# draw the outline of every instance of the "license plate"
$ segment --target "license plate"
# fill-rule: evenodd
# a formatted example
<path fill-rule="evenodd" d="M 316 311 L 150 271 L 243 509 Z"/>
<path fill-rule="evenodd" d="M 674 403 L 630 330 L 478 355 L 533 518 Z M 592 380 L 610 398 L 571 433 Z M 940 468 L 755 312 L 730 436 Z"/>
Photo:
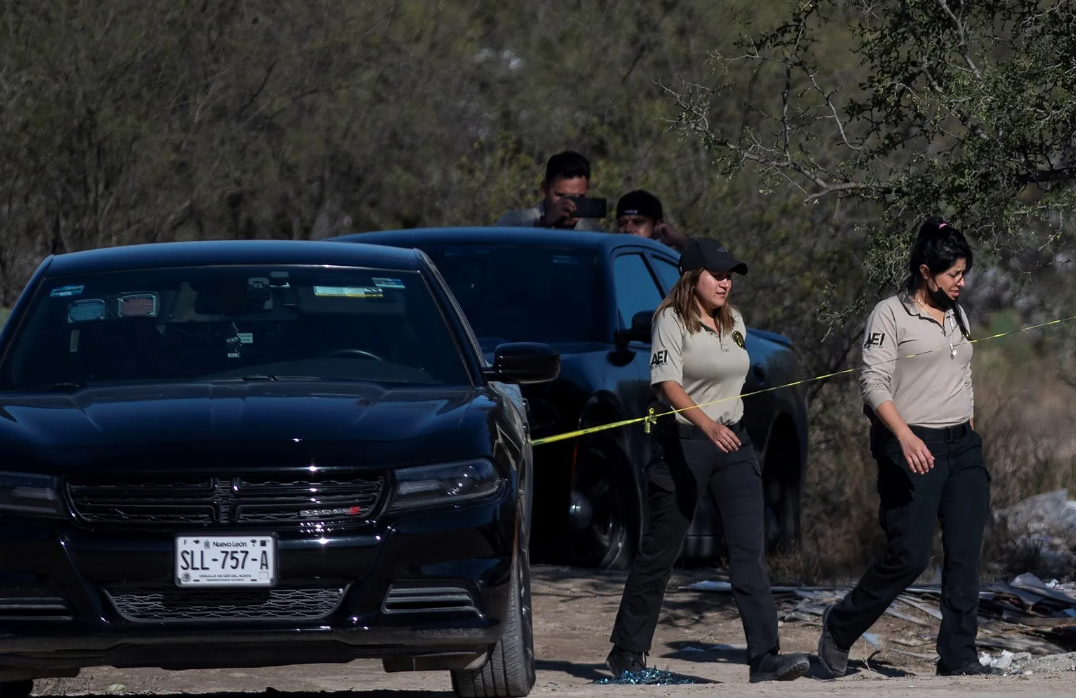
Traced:
<path fill-rule="evenodd" d="M 180 535 L 175 538 L 175 574 L 177 587 L 273 587 L 276 583 L 277 564 L 276 553 L 276 537 L 271 535 Z"/>

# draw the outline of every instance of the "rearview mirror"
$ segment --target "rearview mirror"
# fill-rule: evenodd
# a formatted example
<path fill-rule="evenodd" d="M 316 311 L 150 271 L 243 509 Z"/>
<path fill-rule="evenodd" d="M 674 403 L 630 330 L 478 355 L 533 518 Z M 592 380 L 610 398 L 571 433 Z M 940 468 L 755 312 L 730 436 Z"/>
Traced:
<path fill-rule="evenodd" d="M 485 370 L 485 376 L 489 380 L 507 383 L 524 384 L 540 383 L 554 380 L 560 375 L 560 355 L 552 346 L 540 343 L 520 342 L 501 344 L 495 348 L 493 365 Z"/>
<path fill-rule="evenodd" d="M 634 342 L 651 343 L 652 323 L 654 311 L 650 311 L 641 311 L 633 315 L 630 328 L 620 330 L 618 334 L 620 339 L 623 343 Z"/>

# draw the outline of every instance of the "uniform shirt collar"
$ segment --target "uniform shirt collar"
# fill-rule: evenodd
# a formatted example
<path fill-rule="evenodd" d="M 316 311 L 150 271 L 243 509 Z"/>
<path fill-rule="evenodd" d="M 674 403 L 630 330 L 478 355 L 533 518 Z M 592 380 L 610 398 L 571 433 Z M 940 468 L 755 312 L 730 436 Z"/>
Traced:
<path fill-rule="evenodd" d="M 902 293 L 901 302 L 909 314 L 918 316 L 925 319 L 932 320 L 934 319 L 923 310 L 915 300 L 913 296 L 904 296 Z M 948 318 L 954 315 L 953 307 L 945 310 L 944 318 Z"/>

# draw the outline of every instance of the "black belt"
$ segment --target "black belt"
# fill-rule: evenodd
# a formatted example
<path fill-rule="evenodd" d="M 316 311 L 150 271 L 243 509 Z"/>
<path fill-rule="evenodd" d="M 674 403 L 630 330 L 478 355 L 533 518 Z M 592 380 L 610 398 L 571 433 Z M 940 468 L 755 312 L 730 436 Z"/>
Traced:
<path fill-rule="evenodd" d="M 913 425 L 908 425 L 912 432 L 925 441 L 928 440 L 949 442 L 958 440 L 970 435 L 973 431 L 970 420 L 961 424 L 949 427 L 935 428 L 922 427 Z"/>
<path fill-rule="evenodd" d="M 708 439 L 709 437 L 699 428 L 691 424 L 687 424 L 677 421 L 678 432 L 680 437 L 685 438 Z M 743 422 L 742 419 L 732 424 L 725 424 L 732 432 L 738 435 L 743 432 Z"/>

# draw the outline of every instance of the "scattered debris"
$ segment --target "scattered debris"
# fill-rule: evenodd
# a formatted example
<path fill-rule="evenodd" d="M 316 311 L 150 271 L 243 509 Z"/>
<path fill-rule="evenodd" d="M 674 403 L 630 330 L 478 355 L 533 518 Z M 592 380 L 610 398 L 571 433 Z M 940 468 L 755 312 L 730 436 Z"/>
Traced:
<path fill-rule="evenodd" d="M 609 685 L 674 685 L 693 684 L 697 681 L 690 677 L 679 675 L 666 670 L 662 670 L 654 668 L 648 668 L 637 672 L 625 672 L 618 678 L 605 678 L 593 681 L 594 684 Z"/>
<path fill-rule="evenodd" d="M 1018 663 L 1031 659 L 1031 655 L 1027 653 L 1020 653 L 1020 655 L 1015 655 L 1007 650 L 1004 650 L 998 657 L 992 657 L 987 653 L 980 654 L 979 660 L 981 665 L 988 666 L 1003 670 L 1008 670 L 1012 664 L 1014 659 L 1019 657 Z"/>
<path fill-rule="evenodd" d="M 1008 583 L 984 583 L 980 589 L 980 628 L 976 643 L 980 649 L 1006 652 L 1014 657 L 1045 657 L 1062 656 L 1076 644 L 1076 584 L 1042 580 L 1031 574 L 1021 574 Z M 936 654 L 916 650 L 928 647 L 932 650 L 942 615 L 940 609 L 941 585 L 910 586 L 887 610 L 887 614 L 924 629 L 928 633 L 916 639 L 888 639 L 869 632 L 862 637 L 877 651 L 889 651 L 928 660 L 937 660 Z M 826 607 L 839 602 L 851 587 L 804 587 L 776 586 L 771 589 L 780 609 L 779 618 L 785 622 L 802 622 L 818 625 Z M 731 586 L 725 581 L 707 581 L 689 584 L 686 589 L 716 593 L 731 593 Z"/>
<path fill-rule="evenodd" d="M 728 644 L 718 643 L 707 647 L 706 650 L 711 651 L 727 652 L 738 651 L 747 651 L 747 644 Z"/>
<path fill-rule="evenodd" d="M 110 694 L 116 694 L 124 692 L 126 690 L 126 686 L 120 683 L 116 683 L 108 686 L 106 693 Z"/>
<path fill-rule="evenodd" d="M 1048 584 L 1031 574 L 1021 574 L 1008 584 L 986 583 L 980 589 L 980 614 L 982 620 L 1002 619 L 1007 622 L 1032 626 L 1060 627 L 1070 625 L 1076 627 L 1076 584 L 1059 584 L 1055 579 Z M 786 603 L 792 597 L 797 600 L 794 606 L 783 613 L 782 620 L 800 620 L 802 616 L 820 616 L 827 606 L 839 602 L 851 587 L 785 587 L 772 587 L 774 597 Z M 888 610 L 891 615 L 917 624 L 931 626 L 929 622 L 909 616 L 898 608 L 898 604 L 917 610 L 936 620 L 941 621 L 940 605 L 941 585 L 909 587 Z M 683 587 L 688 590 L 727 593 L 732 589 L 724 582 L 698 582 Z"/>
<path fill-rule="evenodd" d="M 994 649 L 1006 649 L 1018 652 L 1027 652 L 1031 654 L 1042 656 L 1064 653 L 1064 648 L 1050 642 L 1036 638 L 1014 634 L 998 635 L 992 635 L 981 632 L 976 639 L 976 646 Z"/>

